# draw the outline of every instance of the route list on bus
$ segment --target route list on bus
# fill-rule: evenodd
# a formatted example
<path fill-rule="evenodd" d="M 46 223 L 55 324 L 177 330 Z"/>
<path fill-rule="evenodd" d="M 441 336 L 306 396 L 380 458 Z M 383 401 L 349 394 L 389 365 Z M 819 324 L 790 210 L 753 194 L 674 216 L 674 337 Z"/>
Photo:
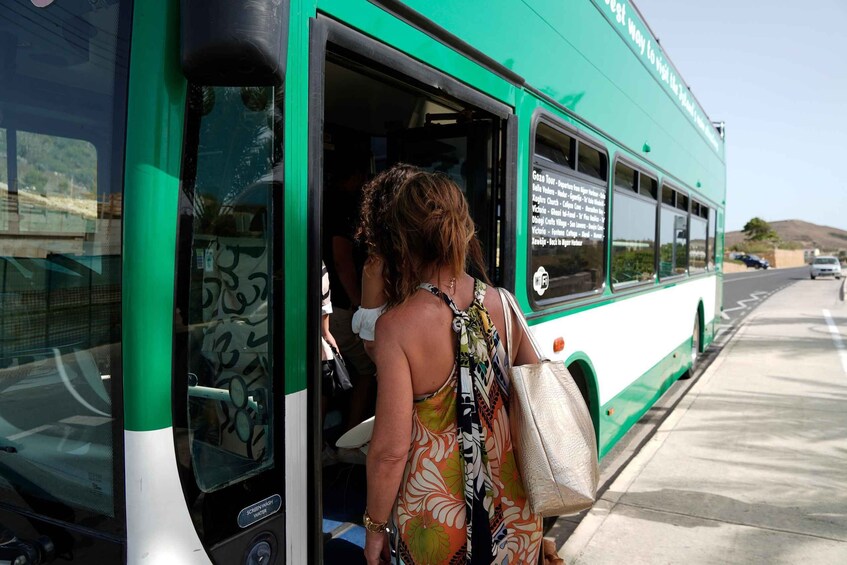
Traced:
<path fill-rule="evenodd" d="M 532 245 L 536 248 L 555 248 L 580 247 L 592 241 L 602 242 L 604 233 L 606 193 L 605 189 L 586 184 L 557 172 L 534 166 L 532 177 Z"/>

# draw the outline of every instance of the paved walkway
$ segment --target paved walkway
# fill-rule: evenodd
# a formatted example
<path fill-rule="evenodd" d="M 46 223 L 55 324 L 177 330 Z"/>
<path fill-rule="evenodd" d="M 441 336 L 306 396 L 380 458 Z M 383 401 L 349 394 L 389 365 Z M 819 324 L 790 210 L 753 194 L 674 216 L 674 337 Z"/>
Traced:
<path fill-rule="evenodd" d="M 847 305 L 838 299 L 840 280 L 802 280 L 769 298 L 743 321 L 742 327 L 651 439 L 611 485 L 559 552 L 568 564 L 736 563 L 741 564 L 847 564 Z"/>

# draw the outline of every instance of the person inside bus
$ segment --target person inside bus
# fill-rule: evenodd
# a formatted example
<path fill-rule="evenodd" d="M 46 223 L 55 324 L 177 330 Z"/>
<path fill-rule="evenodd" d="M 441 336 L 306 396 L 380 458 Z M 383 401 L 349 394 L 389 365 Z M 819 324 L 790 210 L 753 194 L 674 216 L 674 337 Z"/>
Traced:
<path fill-rule="evenodd" d="M 480 246 L 465 198 L 456 184 L 447 177 L 400 164 L 378 175 L 364 189 L 359 235 L 372 254 L 382 258 L 387 310 L 377 320 L 373 348 L 378 378 L 376 416 L 367 458 L 367 505 L 363 520 L 366 529 L 365 556 L 368 564 L 387 563 L 391 546 L 403 563 L 534 563 L 539 559 L 542 540 L 542 519 L 531 511 L 515 461 L 508 422 L 509 354 L 519 364 L 538 362 L 536 356 L 518 324 L 511 328 L 514 352 L 506 352 L 499 336 L 506 323 L 499 292 L 466 273 L 468 262 L 485 274 Z"/>
<path fill-rule="evenodd" d="M 321 425 L 324 426 L 329 402 L 329 394 L 333 389 L 331 364 L 338 346 L 330 330 L 330 317 L 332 313 L 332 305 L 329 275 L 326 266 L 322 260 L 321 289 L 321 358 L 322 366 Z M 326 466 L 335 463 L 337 459 L 335 451 L 325 441 L 322 453 L 322 464 Z"/>
<path fill-rule="evenodd" d="M 327 236 L 324 247 L 327 257 L 326 263 L 333 292 L 333 314 L 330 318 L 330 330 L 348 367 L 352 367 L 351 375 L 353 385 L 345 427 L 349 429 L 366 419 L 371 408 L 376 369 L 361 340 L 352 330 L 352 314 L 360 307 L 362 298 L 360 282 L 366 255 L 353 237 L 358 218 L 362 187 L 367 180 L 370 169 L 370 153 L 351 144 L 336 149 L 328 160 L 329 185 L 330 189 L 327 194 L 325 229 Z"/>
<path fill-rule="evenodd" d="M 373 342 L 376 323 L 379 317 L 384 312 L 386 299 L 385 292 L 385 284 L 383 278 L 383 259 L 378 255 L 373 254 L 368 256 L 363 269 L 361 286 L 362 300 L 361 307 L 355 311 L 352 320 L 352 331 L 357 334 L 363 342 L 366 352 L 373 358 Z"/>

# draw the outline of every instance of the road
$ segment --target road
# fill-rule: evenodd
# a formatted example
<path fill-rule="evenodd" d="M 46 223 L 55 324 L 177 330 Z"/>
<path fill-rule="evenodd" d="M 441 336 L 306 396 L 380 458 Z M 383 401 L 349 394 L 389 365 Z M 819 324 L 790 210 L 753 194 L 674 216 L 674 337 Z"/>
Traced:
<path fill-rule="evenodd" d="M 732 336 L 741 320 L 768 296 L 800 280 L 807 280 L 809 276 L 808 266 L 788 269 L 753 270 L 725 275 L 723 286 L 723 323 L 715 343 L 700 358 L 693 378 L 677 381 L 631 429 L 602 460 L 600 466 L 600 485 L 598 490 L 602 492 L 610 485 L 627 464 L 649 440 L 657 429 L 719 352 L 728 338 Z M 546 535 L 555 538 L 557 547 L 561 547 L 579 524 L 587 511 L 578 515 L 558 518 Z M 820 279 L 821 283 L 826 284 L 828 279 Z"/>
<path fill-rule="evenodd" d="M 728 274 L 724 276 L 723 295 L 723 314 L 724 330 L 734 327 L 762 300 L 771 294 L 799 280 L 805 280 L 809 278 L 809 268 L 805 266 L 796 268 L 784 269 L 756 270 L 750 269 L 746 272 Z"/>

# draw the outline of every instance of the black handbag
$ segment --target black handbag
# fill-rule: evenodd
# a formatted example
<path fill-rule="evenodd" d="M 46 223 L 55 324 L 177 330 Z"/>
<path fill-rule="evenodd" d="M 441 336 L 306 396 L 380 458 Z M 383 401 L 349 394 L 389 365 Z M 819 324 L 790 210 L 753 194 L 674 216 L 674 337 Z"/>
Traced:
<path fill-rule="evenodd" d="M 322 381 L 324 394 L 332 396 L 352 389 L 353 385 L 345 362 L 339 351 L 332 347 L 333 358 L 322 362 Z"/>

